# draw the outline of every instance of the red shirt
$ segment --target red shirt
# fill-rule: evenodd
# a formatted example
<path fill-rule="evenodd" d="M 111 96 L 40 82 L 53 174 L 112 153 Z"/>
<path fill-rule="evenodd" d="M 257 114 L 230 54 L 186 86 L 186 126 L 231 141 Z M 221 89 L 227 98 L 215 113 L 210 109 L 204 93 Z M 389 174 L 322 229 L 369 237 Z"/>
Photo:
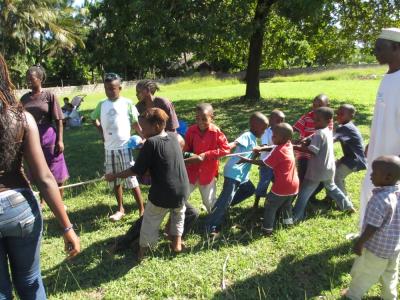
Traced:
<path fill-rule="evenodd" d="M 303 139 L 310 136 L 315 133 L 316 129 L 315 130 L 314 115 L 314 111 L 311 111 L 301 116 L 299 120 L 294 124 L 293 129 L 295 129 L 299 132 L 301 140 L 302 139 Z M 311 156 L 310 154 L 298 151 L 296 151 L 296 157 L 297 159 L 302 158 L 310 158 Z M 333 120 L 330 120 L 328 127 L 332 132 L 333 129 Z"/>
<path fill-rule="evenodd" d="M 200 185 L 208 185 L 218 174 L 218 169 L 219 163 L 218 158 L 222 157 L 230 153 L 228 142 L 223 132 L 214 124 L 210 124 L 208 130 L 202 133 L 197 125 L 190 126 L 186 134 L 184 152 L 191 152 L 197 154 L 205 153 L 205 158 L 203 162 L 199 163 L 186 165 L 186 167 L 190 183 L 194 184 L 198 181 Z"/>
<path fill-rule="evenodd" d="M 263 162 L 269 167 L 273 169 L 274 179 L 273 186 L 272 184 L 271 192 L 279 196 L 285 196 L 294 195 L 298 193 L 299 189 L 299 179 L 297 173 L 294 154 L 292 145 L 290 141 L 285 144 L 278 145 L 273 149 L 269 157 L 267 157 Z"/>

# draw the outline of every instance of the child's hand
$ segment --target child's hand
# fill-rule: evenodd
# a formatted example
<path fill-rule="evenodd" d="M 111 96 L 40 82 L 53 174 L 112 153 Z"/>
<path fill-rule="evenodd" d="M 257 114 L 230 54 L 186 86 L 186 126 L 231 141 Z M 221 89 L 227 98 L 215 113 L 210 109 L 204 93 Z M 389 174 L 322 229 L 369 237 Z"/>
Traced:
<path fill-rule="evenodd" d="M 238 164 L 247 163 L 248 162 L 248 158 L 242 157 L 244 156 L 239 156 L 240 159 L 239 160 L 236 164 Z"/>
<path fill-rule="evenodd" d="M 204 161 L 204 154 L 198 154 L 200 155 L 194 154 L 188 159 L 190 162 L 191 163 L 200 163 Z"/>
<path fill-rule="evenodd" d="M 108 173 L 110 174 L 105 174 L 104 178 L 105 178 L 106 181 L 110 182 L 115 180 L 116 178 L 114 174 Z"/>
<path fill-rule="evenodd" d="M 361 240 L 357 240 L 357 242 L 355 243 L 353 247 L 353 251 L 356 255 L 361 256 L 362 252 L 363 244 L 359 241 Z"/>
<path fill-rule="evenodd" d="M 262 151 L 262 147 L 258 146 L 254 147 L 252 151 L 257 154 L 258 154 Z"/>

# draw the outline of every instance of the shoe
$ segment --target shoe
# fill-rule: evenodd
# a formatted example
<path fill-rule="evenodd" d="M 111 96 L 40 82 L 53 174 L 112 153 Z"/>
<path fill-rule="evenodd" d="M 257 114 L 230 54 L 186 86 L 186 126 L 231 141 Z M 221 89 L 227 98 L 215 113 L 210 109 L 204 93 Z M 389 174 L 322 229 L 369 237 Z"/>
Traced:
<path fill-rule="evenodd" d="M 269 229 L 262 227 L 261 228 L 261 229 L 264 235 L 269 236 L 271 236 L 273 233 L 273 229 Z"/>
<path fill-rule="evenodd" d="M 353 207 L 351 207 L 347 209 L 346 212 L 350 214 L 356 213 L 357 212 L 355 208 Z"/>
<path fill-rule="evenodd" d="M 215 239 L 219 237 L 220 233 L 214 226 L 213 228 L 211 228 L 209 235 L 209 236 L 211 239 Z"/>
<path fill-rule="evenodd" d="M 117 212 L 110 216 L 109 219 L 114 222 L 120 221 L 125 215 L 126 214 L 119 211 L 117 211 Z"/>

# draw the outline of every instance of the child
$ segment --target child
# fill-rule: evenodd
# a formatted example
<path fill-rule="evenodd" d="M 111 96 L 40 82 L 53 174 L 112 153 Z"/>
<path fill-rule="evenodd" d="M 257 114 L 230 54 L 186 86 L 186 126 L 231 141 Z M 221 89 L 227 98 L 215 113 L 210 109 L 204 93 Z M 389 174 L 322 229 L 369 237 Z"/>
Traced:
<path fill-rule="evenodd" d="M 171 218 L 169 229 L 172 236 L 172 247 L 173 251 L 178 252 L 182 251 L 181 238 L 184 228 L 185 202 L 189 195 L 189 182 L 186 171 L 181 149 L 175 133 L 170 132 L 166 133 L 165 128 L 168 117 L 166 113 L 161 109 L 157 108 L 152 108 L 147 110 L 141 115 L 140 120 L 144 137 L 147 139 L 140 151 L 134 166 L 122 172 L 112 174 L 107 174 L 105 177 L 107 181 L 112 181 L 118 178 L 126 178 L 130 176 L 142 175 L 149 170 L 152 184 L 149 190 L 148 201 L 144 212 L 143 221 L 141 226 L 139 243 L 140 248 L 138 257 L 140 261 L 149 247 L 154 246 L 158 239 L 158 232 L 161 222 L 169 210 L 171 213 Z"/>
<path fill-rule="evenodd" d="M 213 107 L 207 103 L 203 103 L 196 106 L 196 125 L 189 127 L 185 137 L 185 144 L 184 151 L 195 154 L 185 160 L 190 184 L 190 191 L 193 192 L 197 186 L 201 194 L 203 203 L 209 213 L 215 203 L 216 197 L 216 178 L 218 175 L 219 158 L 229 153 L 230 149 L 228 142 L 224 134 L 213 122 Z"/>
<path fill-rule="evenodd" d="M 345 178 L 351 173 L 366 169 L 366 158 L 364 152 L 363 139 L 358 129 L 351 120 L 354 118 L 356 110 L 353 105 L 347 104 L 343 104 L 337 109 L 336 118 L 340 126 L 336 130 L 334 137 L 334 141 L 339 141 L 341 145 L 344 156 L 336 162 L 335 183 L 340 190 L 347 196 L 345 185 Z"/>
<path fill-rule="evenodd" d="M 104 143 L 105 151 L 105 165 L 106 173 L 112 172 L 115 173 L 123 170 L 134 164 L 132 153 L 128 146 L 128 141 L 131 135 L 131 126 L 135 129 L 138 134 L 141 134 L 141 129 L 138 123 L 138 114 L 137 110 L 130 100 L 120 96 L 121 86 L 121 79 L 116 73 L 109 73 L 105 75 L 104 85 L 107 98 L 99 103 L 96 108 L 91 114 L 91 118 L 101 134 Z M 111 221 L 119 221 L 124 217 L 125 213 L 123 205 L 123 196 L 122 181 L 118 179 L 111 184 L 114 189 L 115 194 L 118 204 L 118 211 L 109 217 Z M 132 189 L 139 209 L 139 215 L 142 215 L 144 210 L 140 188 L 136 177 L 129 177 L 124 181 L 126 187 Z"/>
<path fill-rule="evenodd" d="M 269 184 L 273 177 L 273 170 L 263 163 L 259 168 L 259 182 L 255 191 L 255 199 L 253 207 L 254 209 L 258 208 L 259 201 L 261 197 L 266 197 L 266 194 Z M 276 125 L 281 123 L 285 121 L 285 116 L 283 112 L 279 110 L 275 109 L 271 113 L 269 117 L 269 123 L 270 125 L 265 131 L 261 138 L 261 142 L 262 146 L 272 146 L 273 144 L 272 139 L 272 135 L 273 129 Z M 263 150 L 260 157 L 261 161 L 264 161 L 269 155 L 269 153 Z"/>
<path fill-rule="evenodd" d="M 162 109 L 168 115 L 168 119 L 166 125 L 166 131 L 175 132 L 178 127 L 179 129 L 179 122 L 175 110 L 173 103 L 167 99 L 155 96 L 154 95 L 159 89 L 157 83 L 151 80 L 140 80 L 136 85 L 136 95 L 139 101 L 136 106 L 141 115 L 146 109 L 154 107 Z"/>
<path fill-rule="evenodd" d="M 313 100 L 312 107 L 312 111 L 309 112 L 301 116 L 301 118 L 294 124 L 293 129 L 294 131 L 298 132 L 300 136 L 300 140 L 304 140 L 312 135 L 316 130 L 314 122 L 314 115 L 317 108 L 329 106 L 329 99 L 325 94 L 321 94 L 316 96 Z M 298 174 L 300 182 L 300 184 L 303 182 L 307 169 L 308 162 L 311 157 L 308 153 L 304 152 L 295 152 L 297 161 Z M 332 119 L 328 125 L 329 130 L 333 130 L 333 122 Z"/>
<path fill-rule="evenodd" d="M 224 169 L 224 181 L 223 188 L 207 220 L 207 230 L 212 237 L 216 237 L 219 232 L 221 223 L 223 222 L 224 216 L 226 211 L 231 204 L 234 205 L 253 195 L 255 190 L 255 187 L 249 179 L 250 164 L 236 164 L 240 161 L 240 156 L 233 156 L 226 162 Z M 235 148 L 235 153 L 239 153 L 253 150 L 253 148 L 257 146 L 257 138 L 261 137 L 268 125 L 268 118 L 260 112 L 254 112 L 250 118 L 250 131 L 245 132 L 232 143 L 230 145 L 231 149 Z"/>
<path fill-rule="evenodd" d="M 314 115 L 314 122 L 316 131 L 311 138 L 310 146 L 302 145 L 293 147 L 297 150 L 311 154 L 303 183 L 301 185 L 299 194 L 294 209 L 294 219 L 297 221 L 303 219 L 306 206 L 310 197 L 318 186 L 320 182 L 322 182 L 327 191 L 328 195 L 335 201 L 341 210 L 346 210 L 350 212 L 355 212 L 352 203 L 334 183 L 335 163 L 332 132 L 328 127 L 329 123 L 332 122 L 333 110 L 327 107 L 321 107 L 316 109 Z"/>
<path fill-rule="evenodd" d="M 352 280 L 348 290 L 344 290 L 342 294 L 351 299 L 361 299 L 368 290 L 373 285 L 379 280 L 382 285 L 382 299 L 397 299 L 397 288 L 400 253 L 400 186 L 397 184 L 400 179 L 400 158 L 396 156 L 381 156 L 374 160 L 372 164 L 372 169 L 371 180 L 375 187 L 372 197 L 368 203 L 363 221 L 363 227 L 361 236 L 355 244 L 353 250 L 357 255 L 351 271 Z"/>
<path fill-rule="evenodd" d="M 271 152 L 263 161 L 244 158 L 241 161 L 260 165 L 264 164 L 269 168 L 273 170 L 274 182 L 270 192 L 268 194 L 264 210 L 263 231 L 268 235 L 272 234 L 274 222 L 277 213 L 280 208 L 284 218 L 282 222 L 286 225 L 293 225 L 292 212 L 292 202 L 297 194 L 299 187 L 299 181 L 296 168 L 293 147 L 291 143 L 291 139 L 293 134 L 293 129 L 289 124 L 285 123 L 275 124 L 273 128 L 272 141 L 275 146 Z"/>

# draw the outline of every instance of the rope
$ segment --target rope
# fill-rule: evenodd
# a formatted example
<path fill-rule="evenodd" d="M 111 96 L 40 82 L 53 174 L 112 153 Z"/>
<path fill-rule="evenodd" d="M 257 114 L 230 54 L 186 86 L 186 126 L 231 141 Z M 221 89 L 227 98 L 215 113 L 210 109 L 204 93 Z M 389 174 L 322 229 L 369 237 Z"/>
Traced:
<path fill-rule="evenodd" d="M 61 186 L 57 188 L 61 189 L 70 188 L 84 185 L 88 184 L 93 183 L 104 180 L 104 176 L 100 177 L 102 178 L 93 179 L 82 182 L 70 184 L 65 186 Z M 39 195 L 39 192 L 35 191 L 32 192 L 36 195 Z"/>

